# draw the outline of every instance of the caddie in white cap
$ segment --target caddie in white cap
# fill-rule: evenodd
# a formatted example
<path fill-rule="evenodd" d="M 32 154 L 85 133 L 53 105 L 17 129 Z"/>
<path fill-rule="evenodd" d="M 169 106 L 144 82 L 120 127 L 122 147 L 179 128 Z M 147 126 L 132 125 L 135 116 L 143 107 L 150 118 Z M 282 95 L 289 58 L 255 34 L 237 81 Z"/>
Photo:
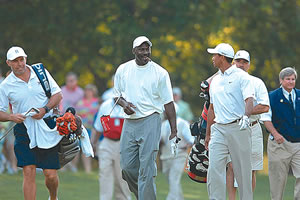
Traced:
<path fill-rule="evenodd" d="M 131 192 L 133 192 L 136 198 L 140 200 L 156 200 L 156 187 L 155 183 L 156 169 L 156 165 L 155 161 L 159 145 L 161 130 L 161 122 L 160 115 L 163 111 L 164 106 L 170 125 L 169 138 L 174 145 L 177 139 L 176 115 L 174 106 L 171 82 L 168 72 L 162 67 L 150 59 L 151 53 L 151 48 L 152 44 L 148 38 L 144 36 L 139 36 L 133 42 L 132 51 L 135 58 L 120 65 L 116 72 L 114 80 L 114 95 L 116 100 L 120 95 L 121 97 L 117 103 L 122 106 L 125 113 L 125 117 L 120 144 L 120 149 L 121 155 L 120 162 L 122 170 L 122 177 L 127 183 Z"/>
<path fill-rule="evenodd" d="M 26 67 L 26 64 L 27 56 L 23 49 L 21 47 L 13 46 L 7 52 L 7 59 L 6 61 L 7 65 L 11 67 L 11 69 L 16 76 L 23 76 L 25 73 L 29 68 Z"/>
<path fill-rule="evenodd" d="M 245 50 L 240 50 L 235 54 L 234 59 L 234 60 L 241 59 L 243 59 L 250 63 L 250 54 Z"/>
<path fill-rule="evenodd" d="M 7 60 L 13 60 L 19 57 L 27 57 L 27 56 L 24 51 L 21 47 L 13 46 L 15 47 L 12 47 L 8 50 L 7 55 Z"/>
<path fill-rule="evenodd" d="M 252 184 L 251 175 L 252 170 L 251 165 L 251 135 L 249 118 L 252 113 L 253 107 L 254 89 L 250 81 L 250 76 L 245 72 L 232 65 L 232 61 L 234 57 L 234 51 L 230 44 L 222 43 L 213 48 L 208 48 L 207 51 L 213 55 L 212 61 L 214 66 L 219 69 L 219 73 L 213 78 L 210 87 L 210 104 L 208 112 L 205 146 L 209 153 L 209 165 L 207 177 L 207 187 L 209 199 L 226 200 L 226 185 L 224 181 L 226 174 L 226 166 L 228 157 L 231 157 L 234 172 L 236 176 L 239 187 L 239 193 L 240 199 L 247 200 L 253 200 Z"/>
<path fill-rule="evenodd" d="M 234 64 L 239 68 L 247 72 L 248 72 L 248 71 L 250 67 L 250 54 L 245 50 L 240 50 L 235 54 L 234 59 Z"/>
<path fill-rule="evenodd" d="M 27 56 L 22 48 L 14 46 L 9 49 L 7 53 L 7 58 L 6 62 L 12 71 L 0 85 L 0 122 L 5 121 L 10 121 L 15 123 L 14 129 L 15 141 L 14 150 L 17 161 L 17 166 L 23 169 L 23 191 L 24 199 L 36 199 L 36 168 L 42 168 L 45 179 L 45 184 L 49 192 L 49 199 L 53 200 L 57 198 L 58 187 L 59 181 L 57 171 L 60 167 L 59 156 L 58 151 L 59 147 L 59 143 L 62 138 L 55 129 L 50 129 L 49 126 L 55 126 L 54 120 L 49 117 L 54 107 L 58 106 L 62 98 L 61 90 L 58 85 L 49 72 L 45 69 L 43 78 L 48 77 L 48 86 L 51 91 L 49 99 L 42 86 L 45 83 L 40 81 L 38 74 L 36 74 L 32 66 L 26 64 Z M 12 113 L 8 112 L 10 103 L 12 106 Z M 24 113 L 33 113 L 31 116 Z M 28 112 L 33 110 L 36 112 Z"/>
<path fill-rule="evenodd" d="M 255 95 L 254 106 L 253 111 L 250 117 L 251 140 L 252 146 L 252 155 L 251 159 L 252 173 L 252 190 L 254 191 L 256 184 L 256 170 L 263 170 L 263 139 L 262 130 L 260 124 L 258 120 L 260 119 L 260 114 L 268 112 L 269 108 L 269 100 L 267 88 L 262 80 L 256 77 L 250 75 L 251 82 L 253 87 L 255 91 Z M 234 176 L 233 168 L 230 157 L 229 159 L 226 181 L 228 193 L 229 200 L 235 199 L 236 193 L 236 188 L 238 185 Z M 235 54 L 233 63 L 237 66 L 236 67 L 248 72 L 250 65 L 250 54 L 244 50 L 240 50 Z"/>

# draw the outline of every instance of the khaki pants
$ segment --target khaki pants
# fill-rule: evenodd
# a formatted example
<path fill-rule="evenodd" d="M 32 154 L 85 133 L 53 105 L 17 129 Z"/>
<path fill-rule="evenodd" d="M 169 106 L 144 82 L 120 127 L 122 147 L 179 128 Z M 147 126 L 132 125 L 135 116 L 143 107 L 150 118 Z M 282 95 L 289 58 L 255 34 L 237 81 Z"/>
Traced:
<path fill-rule="evenodd" d="M 115 191 L 115 200 L 131 200 L 131 194 L 128 187 L 127 183 L 122 179 L 120 163 L 120 141 L 115 141 L 105 138 L 100 142 L 98 150 L 99 166 L 99 178 L 100 200 L 112 200 L 113 196 L 113 192 Z"/>
<path fill-rule="evenodd" d="M 251 132 L 250 128 L 240 131 L 238 123 L 234 123 L 225 125 L 215 123 L 211 127 L 211 139 L 209 145 L 209 165 L 207 177 L 207 186 L 209 198 L 211 200 L 226 200 L 226 167 L 228 155 L 232 158 L 233 170 L 239 186 L 239 192 L 240 200 L 253 200 L 252 183 L 251 151 Z"/>
<path fill-rule="evenodd" d="M 294 200 L 300 200 L 300 143 L 292 143 L 285 140 L 282 144 L 278 144 L 275 140 L 268 139 L 268 145 L 267 149 L 268 153 L 269 177 L 271 198 L 273 200 L 282 200 L 289 170 L 290 166 L 292 168 L 293 174 L 296 178 L 294 193 Z"/>

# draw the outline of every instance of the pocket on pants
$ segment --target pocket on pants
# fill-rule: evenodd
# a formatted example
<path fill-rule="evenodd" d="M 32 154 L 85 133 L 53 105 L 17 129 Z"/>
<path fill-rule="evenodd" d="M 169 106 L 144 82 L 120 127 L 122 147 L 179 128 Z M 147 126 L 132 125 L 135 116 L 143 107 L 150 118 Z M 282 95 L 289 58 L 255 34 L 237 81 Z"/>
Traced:
<path fill-rule="evenodd" d="M 153 158 L 152 158 L 154 163 L 153 172 L 153 177 L 156 177 L 157 175 L 157 166 L 156 161 L 158 150 L 154 150 L 153 153 Z"/>

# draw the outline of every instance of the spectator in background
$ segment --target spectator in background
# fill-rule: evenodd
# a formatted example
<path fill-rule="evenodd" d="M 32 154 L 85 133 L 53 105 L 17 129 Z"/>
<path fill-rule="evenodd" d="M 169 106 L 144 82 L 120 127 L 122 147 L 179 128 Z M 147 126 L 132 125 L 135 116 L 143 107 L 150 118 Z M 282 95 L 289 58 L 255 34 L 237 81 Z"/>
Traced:
<path fill-rule="evenodd" d="M 98 91 L 97 90 L 96 86 L 92 84 L 89 84 L 85 87 L 84 92 L 84 97 L 75 106 L 77 114 L 81 117 L 83 125 L 84 125 L 88 132 L 89 136 L 91 136 L 91 132 L 93 127 L 94 117 L 98 110 L 99 106 L 99 100 L 97 96 Z M 81 152 L 81 157 L 83 164 L 84 169 L 86 173 L 90 173 L 92 169 L 91 166 L 91 157 L 87 157 L 82 154 Z M 79 153 L 74 159 L 72 162 L 74 167 L 77 167 L 78 162 L 80 158 L 79 157 Z"/>
<path fill-rule="evenodd" d="M 188 103 L 182 100 L 182 93 L 180 88 L 176 87 L 173 88 L 173 93 L 174 101 L 178 106 L 178 108 L 177 115 L 183 119 L 189 121 L 191 123 L 194 117 L 192 112 Z"/>
<path fill-rule="evenodd" d="M 78 80 L 77 75 L 73 72 L 69 72 L 66 76 L 65 85 L 61 88 L 63 96 L 60 106 L 61 113 L 64 113 L 67 108 L 69 107 L 73 107 L 75 108 L 77 103 L 83 98 L 84 94 L 84 93 L 83 89 L 78 86 Z M 62 169 L 62 171 L 65 171 L 66 169 L 70 169 L 71 171 L 76 172 L 77 170 L 78 169 L 74 166 L 73 162 L 69 162 L 69 163 L 65 165 Z"/>
<path fill-rule="evenodd" d="M 4 155 L 2 153 L 4 142 L 4 140 L 3 140 L 1 141 L 0 142 L 0 175 L 5 169 L 5 164 L 4 166 L 5 159 Z M 1 138 L 2 134 L 4 134 L 6 126 L 5 126 L 8 123 L 3 124 L 5 123 L 2 123 L 0 125 L 0 136 Z M 0 83 L 5 79 L 3 78 L 1 68 L 0 70 Z"/>
<path fill-rule="evenodd" d="M 9 134 L 1 141 L 0 142 L 0 173 L 4 171 L 6 168 L 7 172 L 7 173 L 12 174 L 17 172 L 17 161 L 14 152 L 14 142 L 15 138 L 13 134 Z M 3 133 L 4 134 L 8 127 L 10 127 L 11 123 L 12 122 L 2 122 L 0 125 L 0 137 Z M 4 80 L 1 69 L 0 70 L 0 83 Z M 6 73 L 6 77 L 7 76 L 10 74 L 11 70 L 10 70 Z M 7 112 L 11 112 L 11 108 L 10 110 Z"/>
<path fill-rule="evenodd" d="M 110 113 L 115 102 L 114 98 L 110 98 L 102 103 L 99 109 L 94 125 L 94 130 L 92 134 L 92 142 L 93 148 L 98 150 L 99 166 L 99 188 L 100 192 L 99 197 L 100 200 L 112 200 L 113 196 L 117 199 L 124 200 L 130 200 L 131 198 L 130 192 L 126 181 L 122 179 L 122 176 L 120 164 L 120 140 L 124 119 L 124 113 L 121 106 L 117 105 L 114 109 L 111 114 Z M 110 114 L 110 119 L 108 124 L 110 129 L 108 132 L 103 133 L 103 127 L 100 122 L 100 117 L 103 115 L 108 115 Z M 104 138 L 100 142 L 97 149 L 98 138 L 103 134 Z M 115 190 L 115 194 L 113 194 Z"/>
<path fill-rule="evenodd" d="M 16 158 L 14 152 L 14 144 L 15 138 L 13 134 L 8 134 L 5 138 L 0 141 L 0 174 L 6 170 L 8 174 L 13 174 L 17 172 L 17 163 Z M 11 122 L 10 122 L 1 122 L 0 125 L 0 138 L 5 132 L 12 124 Z M 9 112 L 6 113 L 10 113 L 10 110 Z"/>
<path fill-rule="evenodd" d="M 162 160 L 162 173 L 166 174 L 169 186 L 169 192 L 166 200 L 182 200 L 184 199 L 182 190 L 180 182 L 188 154 L 187 151 L 194 143 L 194 138 L 191 134 L 189 126 L 189 123 L 185 120 L 177 116 L 176 120 L 177 126 L 177 134 L 179 138 L 182 138 L 181 142 L 179 143 L 177 155 L 175 157 L 171 152 L 171 142 L 169 139 L 171 132 L 170 125 L 167 119 L 165 112 L 164 113 L 164 121 L 162 122 L 161 135 L 160 145 L 161 153 L 160 159 Z M 177 111 L 178 107 L 175 103 L 175 110 Z"/>
<path fill-rule="evenodd" d="M 62 99 L 60 110 L 64 113 L 67 108 L 70 107 L 75 107 L 78 102 L 83 98 L 84 94 L 84 93 L 83 89 L 78 86 L 78 80 L 77 75 L 73 72 L 69 72 L 66 76 L 65 85 L 63 86 L 62 87 L 63 101 Z"/>
<path fill-rule="evenodd" d="M 111 81 L 113 83 L 109 84 L 113 86 L 105 91 L 104 92 L 101 97 L 101 98 L 103 102 L 109 99 L 114 97 L 113 88 L 114 76 L 113 74 Z"/>
<path fill-rule="evenodd" d="M 5 139 L 2 139 L 0 142 L 0 174 L 2 174 L 3 173 L 7 166 L 6 167 L 7 161 L 6 157 L 3 153 L 2 154 L 3 150 Z M 1 123 L 0 124 L 0 136 L 1 138 L 4 134 L 6 129 L 7 129 L 9 122 L 3 123 L 5 122 Z"/>
<path fill-rule="evenodd" d="M 0 69 L 0 84 L 4 79 L 1 68 Z"/>

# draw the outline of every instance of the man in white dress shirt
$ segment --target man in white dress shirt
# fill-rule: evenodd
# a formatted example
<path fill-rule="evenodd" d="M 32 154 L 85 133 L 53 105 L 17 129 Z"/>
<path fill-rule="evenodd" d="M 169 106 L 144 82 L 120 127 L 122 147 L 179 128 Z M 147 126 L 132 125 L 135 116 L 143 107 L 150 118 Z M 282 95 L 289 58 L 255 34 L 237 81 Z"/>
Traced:
<path fill-rule="evenodd" d="M 251 156 L 251 131 L 249 127 L 249 118 L 252 112 L 253 108 L 254 89 L 251 83 L 250 76 L 242 70 L 231 64 L 234 56 L 234 50 L 229 44 L 221 43 L 213 49 L 210 48 L 206 50 L 213 55 L 212 62 L 220 71 L 213 79 L 210 86 L 210 105 L 208 113 L 207 130 L 206 132 L 205 145 L 209 152 L 209 165 L 207 177 L 207 186 L 209 199 L 214 200 L 226 200 L 226 182 L 225 184 L 227 156 L 230 155 L 233 163 L 233 170 L 236 176 L 240 189 L 239 195 L 241 200 L 253 200 L 253 194 L 251 185 L 252 179 Z"/>
<path fill-rule="evenodd" d="M 116 97 L 123 95 L 117 103 L 123 107 L 123 109 L 126 114 L 122 132 L 120 144 L 122 176 L 127 182 L 130 190 L 134 193 L 137 199 L 142 200 L 156 200 L 156 191 L 155 178 L 157 174 L 156 160 L 161 132 L 161 120 L 160 116 L 164 106 L 171 128 L 171 133 L 169 139 L 176 139 L 177 134 L 176 119 L 176 115 L 173 100 L 172 87 L 168 72 L 159 65 L 150 59 L 152 42 L 145 36 L 139 36 L 133 42 L 133 52 L 135 59 L 129 61 L 119 66 L 115 74 L 114 89 Z"/>
<path fill-rule="evenodd" d="M 36 168 L 42 168 L 45 178 L 45 183 L 49 191 L 50 196 L 49 199 L 53 200 L 57 200 L 58 180 L 57 170 L 60 166 L 58 156 L 58 144 L 61 139 L 57 131 L 51 131 L 47 125 L 55 127 L 54 121 L 44 119 L 52 113 L 52 109 L 58 105 L 62 98 L 61 90 L 50 74 L 46 71 L 52 95 L 49 100 L 46 95 L 37 76 L 30 65 L 26 65 L 27 56 L 22 48 L 18 47 L 11 47 L 7 53 L 7 65 L 13 70 L 0 85 L 0 121 L 11 121 L 18 124 L 14 127 L 15 143 L 15 154 L 17 158 L 18 166 L 23 168 L 23 191 L 25 200 L 32 200 L 36 198 L 36 186 L 35 182 Z M 33 107 L 38 108 L 40 112 L 31 117 L 25 118 L 24 113 Z M 12 107 L 12 114 L 6 113 L 10 103 Z M 47 132 L 40 130 L 49 130 Z"/>
<path fill-rule="evenodd" d="M 252 166 L 252 188 L 254 192 L 256 184 L 256 170 L 263 170 L 263 139 L 262 130 L 259 121 L 261 112 L 262 113 L 268 112 L 269 108 L 269 100 L 267 88 L 262 80 L 256 77 L 250 75 L 255 92 L 255 96 L 254 107 L 250 117 L 250 126 L 252 133 L 251 132 L 252 146 L 252 160 L 251 158 Z M 239 50 L 235 55 L 233 63 L 239 68 L 247 72 L 249 71 L 250 67 L 250 55 L 247 51 L 243 50 Z M 234 174 L 231 161 L 228 165 L 226 180 L 227 188 L 228 192 L 229 200 L 235 200 L 236 194 L 236 181 L 234 178 Z"/>

